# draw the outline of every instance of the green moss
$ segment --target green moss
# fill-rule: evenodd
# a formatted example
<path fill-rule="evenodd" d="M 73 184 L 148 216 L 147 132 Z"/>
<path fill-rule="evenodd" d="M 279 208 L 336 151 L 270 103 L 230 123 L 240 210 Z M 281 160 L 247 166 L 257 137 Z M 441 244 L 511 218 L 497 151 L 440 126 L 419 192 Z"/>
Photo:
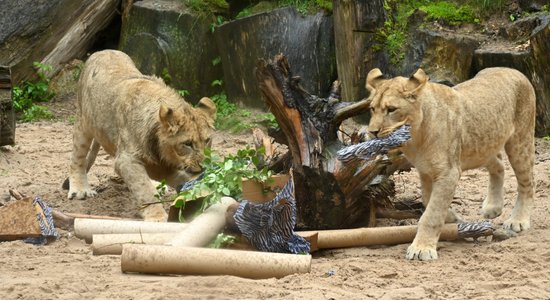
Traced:
<path fill-rule="evenodd" d="M 427 16 L 426 19 L 429 21 L 439 21 L 451 25 L 459 25 L 465 23 L 479 23 L 479 20 L 476 16 L 473 9 L 469 5 L 465 5 L 459 6 L 453 3 L 448 2 L 444 1 L 439 1 L 441 2 L 436 2 L 427 4 L 419 7 L 420 10 L 426 12 Z"/>
<path fill-rule="evenodd" d="M 277 2 L 279 7 L 289 6 L 293 6 L 302 14 L 307 14 L 316 12 L 319 9 L 323 9 L 332 12 L 332 1 L 326 0 L 278 0 Z"/>
<path fill-rule="evenodd" d="M 387 51 L 391 63 L 395 65 L 400 63 L 405 58 L 405 50 L 407 46 L 409 27 L 409 19 L 417 9 L 426 13 L 425 21 L 438 21 L 444 24 L 453 25 L 459 25 L 465 23 L 479 23 L 479 18 L 476 12 L 478 7 L 474 8 L 468 3 L 462 1 L 463 5 L 458 5 L 452 2 L 446 1 L 414 0 L 384 0 L 384 7 L 388 16 L 384 24 L 384 27 L 377 32 L 376 37 L 377 45 L 373 45 L 373 50 L 378 51 L 383 50 Z M 471 0 L 471 2 L 476 2 L 480 9 L 483 4 L 477 0 Z M 491 0 L 495 3 L 504 0 Z M 420 28 L 425 24 L 419 24 Z M 491 1 L 486 0 L 484 2 Z"/>
<path fill-rule="evenodd" d="M 198 13 L 205 14 L 214 14 L 229 9 L 229 5 L 226 0 L 182 0 L 186 6 Z"/>
<path fill-rule="evenodd" d="M 407 44 L 408 34 L 408 19 L 420 4 L 418 1 L 409 1 L 387 0 L 384 3 L 384 7 L 387 12 L 388 17 L 384 24 L 384 27 L 377 33 L 376 38 L 378 44 L 373 47 L 375 51 L 385 49 L 390 57 L 390 62 L 395 65 L 400 63 L 405 58 L 405 48 Z"/>

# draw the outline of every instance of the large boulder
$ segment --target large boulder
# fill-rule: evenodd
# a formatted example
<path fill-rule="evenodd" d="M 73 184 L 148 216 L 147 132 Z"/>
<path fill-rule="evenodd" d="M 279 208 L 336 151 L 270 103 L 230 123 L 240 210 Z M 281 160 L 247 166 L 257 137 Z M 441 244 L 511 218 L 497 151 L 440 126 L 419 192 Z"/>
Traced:
<path fill-rule="evenodd" d="M 479 70 L 490 67 L 508 67 L 516 69 L 520 71 L 528 77 L 535 89 L 537 101 L 536 136 L 550 136 L 550 27 L 550 16 L 544 16 L 538 17 L 537 26 L 532 32 L 528 43 L 524 45 L 519 45 L 511 44 L 507 47 L 501 44 L 497 45 L 488 45 L 475 50 L 473 74 L 477 73 Z"/>
<path fill-rule="evenodd" d="M 328 94 L 332 81 L 336 79 L 336 66 L 334 44 L 333 24 L 332 17 L 320 12 L 314 15 L 303 16 L 292 7 L 288 7 L 254 15 L 226 23 L 216 29 L 214 35 L 219 49 L 223 67 L 226 93 L 231 101 L 259 108 L 264 107 L 254 70 L 259 59 L 268 59 L 280 53 L 284 53 L 293 69 L 294 75 L 302 77 L 302 86 L 312 94 L 321 95 Z"/>
<path fill-rule="evenodd" d="M 393 75 L 412 75 L 419 68 L 423 68 L 429 75 L 431 81 L 449 81 L 453 83 L 458 83 L 469 79 L 471 75 L 471 68 L 475 49 L 479 46 L 479 41 L 463 34 L 454 34 L 425 30 L 418 30 L 414 32 L 410 46 L 407 52 L 403 63 L 398 66 L 389 66 L 389 73 Z"/>
<path fill-rule="evenodd" d="M 215 66 L 212 62 L 219 55 L 210 28 L 213 21 L 207 17 L 196 13 L 184 6 L 182 1 L 172 0 L 143 0 L 133 4 L 129 13 L 129 17 L 123 20 L 119 49 L 128 54 L 134 61 L 142 73 L 156 75 L 168 81 L 170 85 L 178 89 L 188 90 L 189 94 L 186 99 L 192 102 L 197 102 L 202 96 L 209 96 L 215 93 L 211 83 L 222 78 L 222 70 L 219 65 Z"/>

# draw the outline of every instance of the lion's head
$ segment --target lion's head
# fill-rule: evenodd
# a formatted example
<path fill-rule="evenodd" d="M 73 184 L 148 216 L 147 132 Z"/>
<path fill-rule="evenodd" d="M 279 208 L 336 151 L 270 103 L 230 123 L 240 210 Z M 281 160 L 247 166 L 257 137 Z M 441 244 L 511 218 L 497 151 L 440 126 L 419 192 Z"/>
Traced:
<path fill-rule="evenodd" d="M 216 105 L 211 99 L 204 97 L 199 102 L 196 107 L 192 107 L 186 103 L 178 108 L 169 108 L 164 105 L 160 106 L 159 113 L 160 127 L 158 133 L 158 141 L 160 157 L 163 163 L 170 165 L 180 170 L 184 170 L 191 175 L 196 174 L 202 171 L 201 164 L 204 158 L 204 149 L 211 146 L 211 138 L 214 128 L 214 120 L 216 112 Z"/>
<path fill-rule="evenodd" d="M 369 98 L 370 104 L 371 117 L 368 127 L 368 132 L 371 137 L 382 137 L 389 134 L 399 127 L 405 124 L 411 124 L 422 119 L 422 112 L 420 106 L 418 97 L 429 78 L 421 68 L 414 75 L 409 78 L 401 77 L 397 77 L 390 79 L 384 79 L 381 71 L 377 68 L 370 71 L 367 76 L 366 87 L 370 94 Z"/>

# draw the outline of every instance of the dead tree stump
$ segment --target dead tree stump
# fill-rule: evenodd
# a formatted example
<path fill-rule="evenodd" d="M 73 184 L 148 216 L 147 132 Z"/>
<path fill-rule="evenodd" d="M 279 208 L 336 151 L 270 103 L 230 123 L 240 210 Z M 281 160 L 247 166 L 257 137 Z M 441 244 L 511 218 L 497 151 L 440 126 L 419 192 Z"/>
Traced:
<path fill-rule="evenodd" d="M 391 163 L 391 159 L 378 158 L 373 161 L 354 160 L 344 164 L 336 158 L 336 152 L 345 146 L 336 135 L 342 122 L 347 118 L 364 113 L 369 108 L 367 100 L 355 102 L 342 102 L 332 97 L 323 98 L 310 94 L 302 88 L 298 77 L 293 77 L 285 55 L 277 55 L 272 61 L 259 60 L 256 71 L 256 76 L 266 104 L 277 120 L 284 138 L 277 138 L 289 146 L 290 164 L 293 169 L 295 185 L 295 195 L 297 203 L 297 227 L 301 229 L 333 229 L 348 228 L 373 224 L 376 205 L 389 201 L 387 197 L 393 193 L 393 183 L 388 177 L 386 169 Z"/>

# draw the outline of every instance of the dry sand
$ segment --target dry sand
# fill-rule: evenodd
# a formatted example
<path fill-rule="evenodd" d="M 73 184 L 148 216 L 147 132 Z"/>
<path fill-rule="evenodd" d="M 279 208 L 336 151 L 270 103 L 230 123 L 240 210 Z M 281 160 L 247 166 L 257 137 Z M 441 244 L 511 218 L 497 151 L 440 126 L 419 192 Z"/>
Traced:
<path fill-rule="evenodd" d="M 538 140 L 535 176 L 537 186 L 532 218 L 532 229 L 515 237 L 499 242 L 490 240 L 445 242 L 439 243 L 439 259 L 431 262 L 407 261 L 404 256 L 407 245 L 385 247 L 324 250 L 314 254 L 311 273 L 303 275 L 292 275 L 279 279 L 253 280 L 229 276 L 164 276 L 124 274 L 120 271 L 120 258 L 116 256 L 93 256 L 90 246 L 73 236 L 71 232 L 63 232 L 59 241 L 43 246 L 33 246 L 20 241 L 0 243 L 0 299 L 279 299 L 550 299 L 550 154 L 550 142 Z M 68 120 L 18 125 L 15 147 L 0 147 L 0 201 L 5 202 L 9 199 L 8 188 L 16 189 L 28 195 L 41 196 L 51 206 L 62 211 L 128 217 L 135 217 L 137 209 L 131 202 L 128 189 L 115 174 L 112 167 L 113 161 L 102 151 L 89 176 L 91 184 L 99 191 L 99 197 L 83 201 L 66 199 L 66 191 L 61 190 L 61 184 L 66 177 L 71 150 L 72 126 Z M 479 207 L 486 193 L 487 175 L 482 171 L 469 171 L 463 175 L 452 206 L 469 221 L 480 220 Z M 414 172 L 394 175 L 399 198 L 419 199 L 420 195 L 417 177 Z M 249 134 L 234 136 L 218 133 L 213 148 L 224 153 L 251 143 Z M 516 196 L 514 175 L 507 164 L 505 187 L 505 209 L 503 215 L 493 221 L 500 225 L 509 214 Z M 57 110 L 65 113 L 65 120 L 72 112 L 72 103 Z"/>

